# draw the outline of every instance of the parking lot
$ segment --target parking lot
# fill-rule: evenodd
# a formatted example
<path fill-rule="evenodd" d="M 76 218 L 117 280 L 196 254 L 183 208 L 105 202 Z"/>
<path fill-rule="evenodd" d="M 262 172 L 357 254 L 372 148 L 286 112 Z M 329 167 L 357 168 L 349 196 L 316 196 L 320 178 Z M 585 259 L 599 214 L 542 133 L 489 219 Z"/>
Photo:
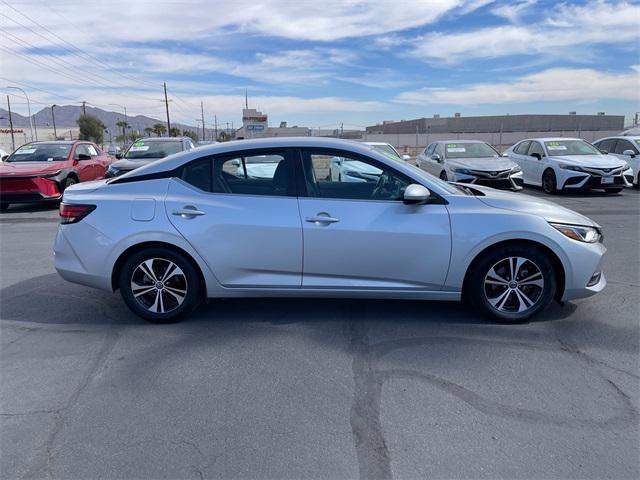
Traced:
<path fill-rule="evenodd" d="M 459 304 L 410 301 L 247 299 L 212 301 L 181 324 L 151 326 L 133 315 L 117 295 L 64 282 L 53 270 L 52 245 L 58 222 L 56 207 L 14 206 L 0 216 L 0 258 L 1 422 L 1 478 L 16 478 L 470 478 L 639 478 L 639 393 L 640 193 L 629 188 L 619 195 L 592 193 L 550 196 L 529 187 L 524 193 L 546 197 L 592 218 L 604 226 L 608 286 L 602 294 L 562 306 L 555 304 L 530 324 L 509 326 L 487 323 Z"/>

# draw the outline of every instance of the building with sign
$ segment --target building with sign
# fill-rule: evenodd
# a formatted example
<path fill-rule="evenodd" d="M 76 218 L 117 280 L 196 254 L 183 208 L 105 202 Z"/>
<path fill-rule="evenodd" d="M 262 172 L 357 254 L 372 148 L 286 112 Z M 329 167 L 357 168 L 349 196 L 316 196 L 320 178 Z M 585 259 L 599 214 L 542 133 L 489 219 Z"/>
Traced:
<path fill-rule="evenodd" d="M 288 127 L 285 122 L 281 122 L 280 127 L 268 127 L 268 116 L 255 109 L 244 108 L 242 118 L 243 126 L 235 132 L 235 139 L 246 139 L 272 137 L 310 136 L 310 129 L 306 127 Z"/>

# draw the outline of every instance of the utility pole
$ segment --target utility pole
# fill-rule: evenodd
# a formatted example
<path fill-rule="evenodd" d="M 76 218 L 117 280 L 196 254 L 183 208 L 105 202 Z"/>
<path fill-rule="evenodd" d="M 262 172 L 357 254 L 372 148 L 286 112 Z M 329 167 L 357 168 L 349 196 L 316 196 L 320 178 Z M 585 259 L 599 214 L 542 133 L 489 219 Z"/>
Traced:
<path fill-rule="evenodd" d="M 248 91 L 249 90 L 245 89 L 245 109 L 249 110 L 248 109 Z"/>
<path fill-rule="evenodd" d="M 86 101 L 82 101 L 82 105 L 83 115 L 86 115 Z"/>
<path fill-rule="evenodd" d="M 205 127 L 204 112 L 203 105 L 203 101 L 201 101 L 201 109 L 202 127 L 202 140 L 205 141 L 206 141 Z"/>
<path fill-rule="evenodd" d="M 217 115 L 214 115 L 214 130 L 215 136 L 214 141 L 217 141 L 218 136 L 217 119 Z"/>
<path fill-rule="evenodd" d="M 170 138 L 171 135 L 171 130 L 169 112 L 168 100 L 167 93 L 166 82 L 163 82 L 166 111 L 167 121 L 167 133 Z"/>
<path fill-rule="evenodd" d="M 15 150 L 15 143 L 13 127 L 11 112 L 10 102 L 9 95 L 7 95 L 8 114 L 9 116 L 9 124 L 11 133 L 12 149 L 13 150 Z"/>
<path fill-rule="evenodd" d="M 11 89 L 15 89 L 21 91 L 25 97 L 27 101 L 28 110 L 30 125 L 31 137 L 31 141 L 34 141 L 34 139 L 35 119 L 31 117 L 30 102 L 30 101 L 28 96 L 24 90 L 22 88 L 14 86 L 9 86 L 6 88 Z M 37 142 L 37 130 L 35 133 L 35 139 Z"/>
<path fill-rule="evenodd" d="M 55 120 L 54 107 L 58 106 L 54 104 L 51 107 L 52 116 L 52 120 L 54 131 L 54 137 L 57 141 L 57 134 Z"/>

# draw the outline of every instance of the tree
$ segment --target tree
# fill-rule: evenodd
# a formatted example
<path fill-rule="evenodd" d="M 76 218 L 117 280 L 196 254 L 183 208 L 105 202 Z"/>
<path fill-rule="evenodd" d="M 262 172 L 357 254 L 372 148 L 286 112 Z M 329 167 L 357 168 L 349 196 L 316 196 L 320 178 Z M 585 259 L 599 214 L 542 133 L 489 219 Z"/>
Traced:
<path fill-rule="evenodd" d="M 179 128 L 175 127 L 171 127 L 170 134 L 169 136 L 174 137 L 180 137 L 181 135 L 181 131 Z"/>
<path fill-rule="evenodd" d="M 166 127 L 164 124 L 160 123 L 157 123 L 152 126 L 152 127 L 153 132 L 158 136 L 163 136 L 163 135 L 166 131 Z"/>
<path fill-rule="evenodd" d="M 144 130 L 145 135 L 149 138 L 154 131 L 154 129 L 150 127 L 146 127 Z"/>
<path fill-rule="evenodd" d="M 197 134 L 195 132 L 188 130 L 183 130 L 182 134 L 190 138 L 195 142 L 197 142 L 198 138 Z"/>
<path fill-rule="evenodd" d="M 88 114 L 84 114 L 79 117 L 77 121 L 80 130 L 79 137 L 80 140 L 87 140 L 92 141 L 98 144 L 103 144 L 103 136 L 105 128 L 104 124 L 95 116 Z"/>
<path fill-rule="evenodd" d="M 126 128 L 129 127 L 129 123 L 123 120 L 120 120 L 116 122 L 116 126 L 122 129 L 122 139 L 126 139 Z M 126 141 L 123 141 L 123 146 L 125 142 Z"/>

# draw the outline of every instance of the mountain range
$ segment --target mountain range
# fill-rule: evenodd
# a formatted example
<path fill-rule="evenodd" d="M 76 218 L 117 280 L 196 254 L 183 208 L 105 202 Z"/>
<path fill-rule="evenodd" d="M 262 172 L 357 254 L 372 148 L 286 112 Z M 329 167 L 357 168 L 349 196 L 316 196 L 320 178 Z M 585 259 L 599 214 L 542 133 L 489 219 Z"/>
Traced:
<path fill-rule="evenodd" d="M 76 129 L 78 119 L 82 113 L 82 106 L 70 105 L 55 106 L 55 117 L 56 129 L 60 132 L 71 128 Z M 104 110 L 96 107 L 86 106 L 86 113 L 94 116 L 101 120 L 114 137 L 122 132 L 116 125 L 116 122 L 124 119 L 124 113 Z M 131 128 L 130 131 L 139 131 L 143 137 L 145 127 L 153 127 L 157 122 L 166 126 L 166 121 L 142 115 L 127 116 L 127 120 Z M 36 128 L 53 128 L 51 107 L 46 107 L 33 115 Z M 29 129 L 29 117 L 12 112 L 11 116 L 14 128 Z M 199 138 L 202 134 L 202 127 L 171 122 L 171 126 L 196 132 Z M 0 128 L 9 128 L 8 110 L 0 108 Z M 212 140 L 214 135 L 214 128 L 205 128 L 206 140 Z M 223 130 L 219 128 L 218 132 Z"/>

